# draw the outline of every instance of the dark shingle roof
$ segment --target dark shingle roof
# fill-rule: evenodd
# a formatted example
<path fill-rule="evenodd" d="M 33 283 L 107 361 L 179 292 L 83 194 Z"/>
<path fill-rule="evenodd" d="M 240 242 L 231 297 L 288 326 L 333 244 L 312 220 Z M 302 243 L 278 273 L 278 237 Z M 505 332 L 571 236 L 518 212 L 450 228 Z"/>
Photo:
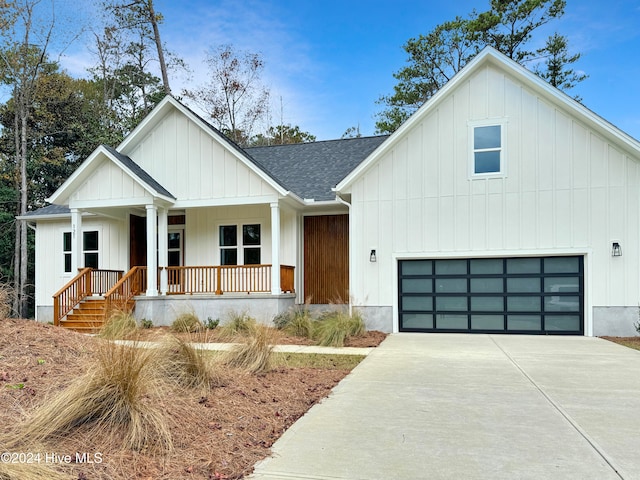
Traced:
<path fill-rule="evenodd" d="M 135 175 L 141 180 L 162 195 L 168 197 L 175 199 L 175 197 L 169 192 L 128 156 L 122 154 L 115 149 L 109 146 L 103 145 L 103 147 L 107 150 L 130 170 Z"/>
<path fill-rule="evenodd" d="M 62 215 L 70 214 L 70 210 L 67 206 L 53 205 L 47 205 L 49 206 L 42 207 L 38 209 L 28 212 L 23 215 L 24 217 L 35 216 Z"/>
<path fill-rule="evenodd" d="M 322 201 L 335 199 L 335 195 L 331 190 L 356 167 L 388 137 L 384 136 L 376 136 L 324 141 L 296 144 L 246 148 L 245 151 L 254 159 L 265 167 L 273 176 L 277 178 L 290 190 L 301 198 Z"/>

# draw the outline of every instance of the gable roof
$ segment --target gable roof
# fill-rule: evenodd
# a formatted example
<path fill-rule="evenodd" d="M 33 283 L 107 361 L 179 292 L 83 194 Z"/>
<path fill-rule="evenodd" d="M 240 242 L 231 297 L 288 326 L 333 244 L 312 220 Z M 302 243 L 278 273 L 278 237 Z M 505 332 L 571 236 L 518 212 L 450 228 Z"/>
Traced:
<path fill-rule="evenodd" d="M 153 196 L 172 203 L 177 199 L 131 159 L 127 156 L 120 153 L 111 147 L 100 145 L 80 166 L 54 193 L 51 197 L 45 199 L 51 203 L 67 204 L 68 200 L 71 195 L 91 174 L 96 166 L 106 157 L 115 164 Z"/>
<path fill-rule="evenodd" d="M 163 99 L 118 146 L 116 150 L 126 155 L 135 147 L 138 138 L 143 137 L 149 132 L 167 115 L 171 108 L 176 109 L 199 126 L 202 130 L 208 132 L 216 140 L 224 145 L 233 153 L 237 159 L 246 165 L 276 190 L 281 196 L 287 196 L 291 191 L 276 177 L 238 145 L 192 110 L 171 95 L 167 95 Z M 302 202 L 300 198 L 295 199 Z"/>
<path fill-rule="evenodd" d="M 312 199 L 316 201 L 327 201 L 336 199 L 332 190 L 343 178 L 366 158 L 373 151 L 389 137 L 387 136 L 376 136 L 293 144 L 245 148 L 246 152 L 255 160 L 296 194 L 304 199 Z"/>
<path fill-rule="evenodd" d="M 338 184 L 335 190 L 339 192 L 344 190 L 353 184 L 360 176 L 366 170 L 393 147 L 403 135 L 417 124 L 442 102 L 454 89 L 486 64 L 492 64 L 508 72 L 524 85 L 552 103 L 563 107 L 591 128 L 640 159 L 640 142 L 590 110 L 570 96 L 549 84 L 540 77 L 492 47 L 486 47 L 478 54 L 389 137 L 389 140 L 376 150 Z"/>

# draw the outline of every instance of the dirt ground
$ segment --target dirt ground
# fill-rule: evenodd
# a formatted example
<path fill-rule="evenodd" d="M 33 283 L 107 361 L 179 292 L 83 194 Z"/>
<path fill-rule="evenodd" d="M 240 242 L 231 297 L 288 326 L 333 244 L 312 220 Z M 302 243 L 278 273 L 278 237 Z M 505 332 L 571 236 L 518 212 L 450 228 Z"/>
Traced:
<path fill-rule="evenodd" d="M 600 337 L 606 340 L 626 346 L 633 349 L 640 350 L 640 336 L 632 337 L 614 337 L 604 336 Z"/>
<path fill-rule="evenodd" d="M 227 385 L 204 392 L 185 389 L 174 389 L 162 397 L 148 400 L 160 403 L 169 420 L 174 449 L 168 454 L 127 451 L 93 431 L 78 427 L 72 436 L 66 436 L 39 447 L 21 445 L 15 449 L 25 453 L 41 453 L 40 460 L 57 469 L 71 479 L 83 480 L 130 479 L 238 479 L 251 472 L 255 463 L 270 454 L 270 447 L 280 435 L 312 406 L 326 397 L 334 386 L 348 374 L 350 370 L 319 368 L 280 368 L 258 377 L 234 370 Z M 28 422 L 32 411 L 85 372 L 91 360 L 98 339 L 52 326 L 24 320 L 1 320 L 0 329 L 0 451 L 5 452 L 1 441 L 24 422 Z M 376 346 L 383 340 L 386 334 L 372 332 L 350 346 Z M 162 335 L 162 329 L 153 329 L 146 334 L 149 340 Z M 50 461 L 71 455 L 72 463 Z M 289 343 L 295 340 L 284 337 L 278 343 Z"/>

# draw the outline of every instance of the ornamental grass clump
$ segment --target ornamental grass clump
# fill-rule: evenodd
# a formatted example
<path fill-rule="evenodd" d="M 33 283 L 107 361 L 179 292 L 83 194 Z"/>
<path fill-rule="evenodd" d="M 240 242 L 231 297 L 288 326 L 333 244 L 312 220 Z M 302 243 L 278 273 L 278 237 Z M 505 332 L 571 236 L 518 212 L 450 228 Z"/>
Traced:
<path fill-rule="evenodd" d="M 272 367 L 271 356 L 276 337 L 276 331 L 268 326 L 263 324 L 259 324 L 255 322 L 248 330 L 243 342 L 235 347 L 224 355 L 224 362 L 229 366 L 242 369 L 250 373 L 257 374 L 267 373 Z"/>
<path fill-rule="evenodd" d="M 303 307 L 290 310 L 279 315 L 274 319 L 274 323 L 278 329 L 289 335 L 307 338 L 312 338 L 314 329 L 314 320 L 309 310 L 305 305 Z"/>
<path fill-rule="evenodd" d="M 346 339 L 363 335 L 366 330 L 363 318 L 359 312 L 355 311 L 350 315 L 347 311 L 336 310 L 324 313 L 314 324 L 314 329 L 313 336 L 319 346 L 343 347 Z"/>
<path fill-rule="evenodd" d="M 129 337 L 137 331 L 138 327 L 136 321 L 131 312 L 116 310 L 109 317 L 107 321 L 101 329 L 98 335 L 103 338 L 108 339 L 121 339 Z"/>
<path fill-rule="evenodd" d="M 171 330 L 177 333 L 193 333 L 200 332 L 204 330 L 204 326 L 196 314 L 192 312 L 187 312 L 179 315 L 174 321 L 171 326 Z"/>
<path fill-rule="evenodd" d="M 160 354 L 162 361 L 162 372 L 166 378 L 181 386 L 206 390 L 215 387 L 225 386 L 229 380 L 227 374 L 219 364 L 215 363 L 210 351 L 196 347 L 187 340 L 170 335 L 162 344 Z"/>
<path fill-rule="evenodd" d="M 160 396 L 157 390 L 159 385 L 157 372 L 158 350 L 141 348 L 136 342 L 127 346 L 103 340 L 98 347 L 92 364 L 87 372 L 62 391 L 56 394 L 35 411 L 20 431 L 20 440 L 38 443 L 61 436 L 72 435 L 77 427 L 86 427 L 97 434 L 110 436 L 124 448 L 136 450 L 155 449 L 165 452 L 172 450 L 171 435 L 161 407 L 157 400 Z"/>
<path fill-rule="evenodd" d="M 230 312 L 227 316 L 227 321 L 220 329 L 220 333 L 223 338 L 232 338 L 238 336 L 248 336 L 252 334 L 257 324 L 256 320 L 246 313 Z"/>

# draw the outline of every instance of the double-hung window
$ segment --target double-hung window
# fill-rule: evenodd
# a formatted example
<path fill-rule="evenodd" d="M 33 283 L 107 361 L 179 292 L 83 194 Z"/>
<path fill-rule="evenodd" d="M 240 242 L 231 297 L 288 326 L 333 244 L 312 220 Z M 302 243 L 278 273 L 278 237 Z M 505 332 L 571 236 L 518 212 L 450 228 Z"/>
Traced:
<path fill-rule="evenodd" d="M 85 267 L 90 267 L 95 269 L 99 269 L 99 235 L 98 231 L 86 231 L 82 233 L 82 247 L 83 251 L 81 253 Z M 72 273 L 72 232 L 63 232 L 63 255 L 64 273 Z"/>
<path fill-rule="evenodd" d="M 504 140 L 505 122 L 497 121 L 470 122 L 471 152 L 471 176 L 481 176 L 502 175 L 505 173 L 504 162 L 505 161 L 504 154 L 505 149 Z"/>
<path fill-rule="evenodd" d="M 220 265 L 238 265 L 240 264 L 249 265 L 261 264 L 261 224 L 245 224 L 243 225 L 223 225 L 219 227 Z"/>

